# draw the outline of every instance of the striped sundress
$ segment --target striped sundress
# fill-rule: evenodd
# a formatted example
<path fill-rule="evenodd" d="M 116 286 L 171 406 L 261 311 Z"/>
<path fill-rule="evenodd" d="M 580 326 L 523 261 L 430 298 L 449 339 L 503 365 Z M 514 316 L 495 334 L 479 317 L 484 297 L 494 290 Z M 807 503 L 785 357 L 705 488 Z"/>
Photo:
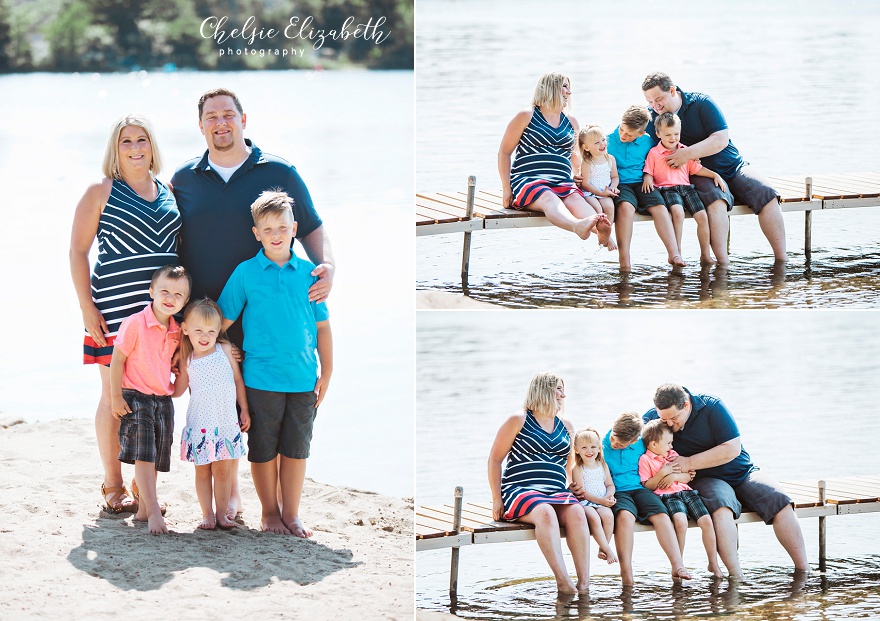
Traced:
<path fill-rule="evenodd" d="M 561 198 L 580 192 L 573 180 L 570 158 L 575 139 L 574 130 L 567 116 L 561 112 L 559 127 L 553 127 L 546 120 L 536 105 L 531 119 L 524 131 L 517 146 L 511 171 L 511 186 L 514 199 L 513 208 L 521 209 L 533 202 L 544 192 L 551 191 Z"/>
<path fill-rule="evenodd" d="M 510 521 L 515 520 L 529 513 L 535 506 L 545 503 L 565 505 L 578 504 L 578 500 L 566 487 L 566 466 L 571 447 L 571 441 L 568 431 L 560 418 L 555 418 L 553 431 L 548 433 L 538 423 L 531 411 L 527 410 L 524 425 L 515 438 L 507 458 L 507 463 L 502 476 L 502 499 L 505 510 L 502 519 Z"/>
<path fill-rule="evenodd" d="M 101 347 L 86 333 L 83 349 L 83 360 L 86 365 L 95 363 L 109 365 L 118 328 L 125 318 L 143 309 L 150 301 L 149 291 L 151 276 L 155 270 L 169 264 L 178 264 L 177 236 L 182 224 L 174 197 L 166 185 L 157 180 L 158 196 L 153 202 L 141 198 L 125 181 L 114 179 L 110 195 L 100 218 L 97 235 L 99 254 L 91 278 L 92 299 L 108 325 L 107 346 Z"/>

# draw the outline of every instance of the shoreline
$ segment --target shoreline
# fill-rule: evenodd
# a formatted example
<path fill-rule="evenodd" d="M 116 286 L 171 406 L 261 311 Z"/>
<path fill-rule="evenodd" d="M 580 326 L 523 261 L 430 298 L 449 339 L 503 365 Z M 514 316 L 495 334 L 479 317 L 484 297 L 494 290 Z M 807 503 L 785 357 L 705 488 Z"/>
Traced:
<path fill-rule="evenodd" d="M 132 514 L 111 515 L 100 510 L 100 464 L 91 420 L 66 419 L 42 423 L 20 423 L 0 430 L 0 496 L 4 501 L 4 519 L 0 531 L 0 571 L 15 578 L 0 585 L 0 618 L 79 618 L 117 611 L 126 616 L 152 615 L 171 604 L 174 616 L 204 615 L 231 604 L 253 616 L 288 614 L 328 619 L 328 606 L 334 611 L 332 618 L 386 619 L 411 617 L 414 607 L 412 531 L 413 501 L 363 491 L 327 485 L 306 478 L 302 503 L 304 521 L 316 532 L 310 540 L 259 532 L 260 509 L 247 466 L 240 469 L 245 524 L 229 531 L 201 531 L 196 528 L 201 518 L 191 464 L 179 462 L 179 443 L 172 448 L 172 471 L 159 476 L 158 495 L 168 506 L 166 521 L 171 532 L 168 536 L 149 535 L 145 524 L 133 521 Z M 123 474 L 129 482 L 134 469 L 124 464 Z"/>

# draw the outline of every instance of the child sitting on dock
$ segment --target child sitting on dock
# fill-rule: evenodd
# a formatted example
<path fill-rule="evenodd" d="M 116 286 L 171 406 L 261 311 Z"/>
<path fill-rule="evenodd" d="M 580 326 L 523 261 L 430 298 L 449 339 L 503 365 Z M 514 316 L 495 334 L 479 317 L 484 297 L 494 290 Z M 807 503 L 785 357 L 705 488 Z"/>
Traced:
<path fill-rule="evenodd" d="M 680 144 L 681 124 L 678 116 L 667 111 L 654 119 L 655 130 L 660 142 L 650 150 L 645 161 L 643 186 L 646 192 L 650 192 L 655 186 L 659 190 L 671 215 L 678 250 L 681 255 L 681 241 L 685 210 L 691 214 L 696 224 L 702 264 L 715 264 L 711 255 L 709 222 L 707 212 L 694 186 L 690 184 L 690 174 L 710 178 L 720 190 L 727 193 L 727 185 L 719 174 L 704 167 L 696 160 L 690 160 L 681 168 L 673 168 L 667 163 L 666 158 L 685 145 Z"/>
<path fill-rule="evenodd" d="M 604 213 L 613 225 L 615 212 L 613 198 L 619 194 L 617 187 L 619 182 L 615 158 L 607 152 L 607 140 L 599 125 L 588 125 L 578 132 L 578 148 L 581 159 L 580 175 L 582 179 L 579 186 L 584 192 L 585 201 L 598 213 Z M 606 246 L 610 252 L 618 248 L 610 236 Z"/>
<path fill-rule="evenodd" d="M 591 533 L 600 548 L 598 557 L 611 564 L 619 561 L 609 545 L 613 531 L 614 515 L 610 508 L 615 505 L 614 486 L 610 472 L 602 457 L 601 440 L 597 430 L 588 427 L 579 430 L 575 433 L 572 445 L 574 453 L 574 462 L 569 475 L 571 480 L 582 481 L 584 499 L 579 502 L 583 507 Z"/>
<path fill-rule="evenodd" d="M 667 424 L 658 419 L 646 424 L 641 435 L 646 451 L 639 459 L 638 469 L 642 484 L 660 497 L 671 516 L 681 554 L 683 555 L 689 517 L 695 520 L 702 532 L 702 539 L 709 563 L 708 570 L 717 578 L 722 578 L 723 574 L 718 563 L 716 538 L 712 519 L 697 491 L 686 484 L 693 479 L 693 473 L 685 472 L 674 472 L 671 464 L 679 455 L 672 449 L 673 433 Z"/>

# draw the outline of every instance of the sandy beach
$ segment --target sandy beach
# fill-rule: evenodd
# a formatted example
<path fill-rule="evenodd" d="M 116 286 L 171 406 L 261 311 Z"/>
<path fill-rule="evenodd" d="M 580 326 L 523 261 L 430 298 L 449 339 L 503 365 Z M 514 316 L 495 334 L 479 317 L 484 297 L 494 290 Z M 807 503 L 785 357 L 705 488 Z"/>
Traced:
<path fill-rule="evenodd" d="M 0 428 L 0 574 L 0 619 L 81 619 L 103 614 L 113 617 L 218 618 L 413 619 L 413 501 L 306 481 L 302 517 L 316 532 L 310 541 L 259 532 L 259 505 L 245 460 L 241 468 L 241 486 L 244 499 L 244 524 L 230 531 L 198 531 L 200 517 L 191 464 L 173 460 L 171 473 L 159 475 L 159 498 L 169 506 L 166 518 L 171 535 L 153 536 L 129 514 L 111 515 L 100 510 L 100 469 L 92 422 L 81 418 Z M 134 468 L 125 465 L 123 472 L 129 481 Z M 179 455 L 177 442 L 171 455 Z"/>

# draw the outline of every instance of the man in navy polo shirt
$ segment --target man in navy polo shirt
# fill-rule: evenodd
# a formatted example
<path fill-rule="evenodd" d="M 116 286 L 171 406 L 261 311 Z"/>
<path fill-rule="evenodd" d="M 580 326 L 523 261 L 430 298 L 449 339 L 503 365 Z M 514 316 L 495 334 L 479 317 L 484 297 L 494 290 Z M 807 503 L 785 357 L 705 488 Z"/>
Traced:
<path fill-rule="evenodd" d="M 674 168 L 682 166 L 688 161 L 699 159 L 702 165 L 719 173 L 729 185 L 729 192 L 723 192 L 708 178 L 692 177 L 691 181 L 697 190 L 707 210 L 710 226 L 710 243 L 719 264 L 728 264 L 727 243 L 729 224 L 727 211 L 731 209 L 735 199 L 749 206 L 758 216 L 760 228 L 770 244 L 777 263 L 787 262 L 784 225 L 778 194 L 764 177 L 750 167 L 730 140 L 726 120 L 715 102 L 706 94 L 695 92 L 686 93 L 676 86 L 668 75 L 659 72 L 648 75 L 643 82 L 642 89 L 652 111 L 652 119 L 665 112 L 677 114 L 681 122 L 681 143 L 687 147 L 680 148 L 665 160 Z M 648 124 L 648 133 L 656 143 L 656 133 L 652 123 Z"/>
<path fill-rule="evenodd" d="M 716 534 L 719 555 L 733 578 L 742 579 L 737 552 L 737 534 L 735 522 L 744 508 L 754 511 L 768 524 L 772 524 L 776 537 L 793 561 L 796 570 L 809 571 L 803 537 L 791 500 L 774 480 L 760 472 L 742 446 L 739 430 L 733 417 L 720 399 L 709 395 L 694 395 L 678 384 L 664 384 L 657 388 L 654 397 L 655 406 L 643 416 L 645 422 L 659 418 L 673 429 L 673 446 L 680 456 L 676 461 L 682 471 L 697 471 L 690 485 L 698 491 L 704 503 L 711 513 Z"/>
<path fill-rule="evenodd" d="M 283 159 L 263 152 L 251 141 L 244 138 L 247 117 L 237 96 L 230 90 L 219 88 L 204 92 L 198 103 L 199 127 L 207 143 L 207 151 L 200 157 L 187 161 L 175 172 L 171 182 L 182 220 L 182 237 L 178 252 L 180 261 L 192 278 L 191 300 L 207 297 L 217 300 L 233 271 L 240 263 L 253 257 L 263 247 L 252 232 L 251 205 L 263 191 L 273 189 L 284 191 L 294 200 L 294 217 L 298 224 L 296 238 L 300 240 L 308 257 L 317 266 L 311 275 L 320 277 L 309 289 L 309 301 L 325 302 L 331 288 L 335 269 L 330 242 L 304 183 L 295 168 Z M 228 514 L 234 518 L 241 505 L 236 462 Z M 240 348 L 244 342 L 240 321 L 231 327 L 227 336 Z"/>

